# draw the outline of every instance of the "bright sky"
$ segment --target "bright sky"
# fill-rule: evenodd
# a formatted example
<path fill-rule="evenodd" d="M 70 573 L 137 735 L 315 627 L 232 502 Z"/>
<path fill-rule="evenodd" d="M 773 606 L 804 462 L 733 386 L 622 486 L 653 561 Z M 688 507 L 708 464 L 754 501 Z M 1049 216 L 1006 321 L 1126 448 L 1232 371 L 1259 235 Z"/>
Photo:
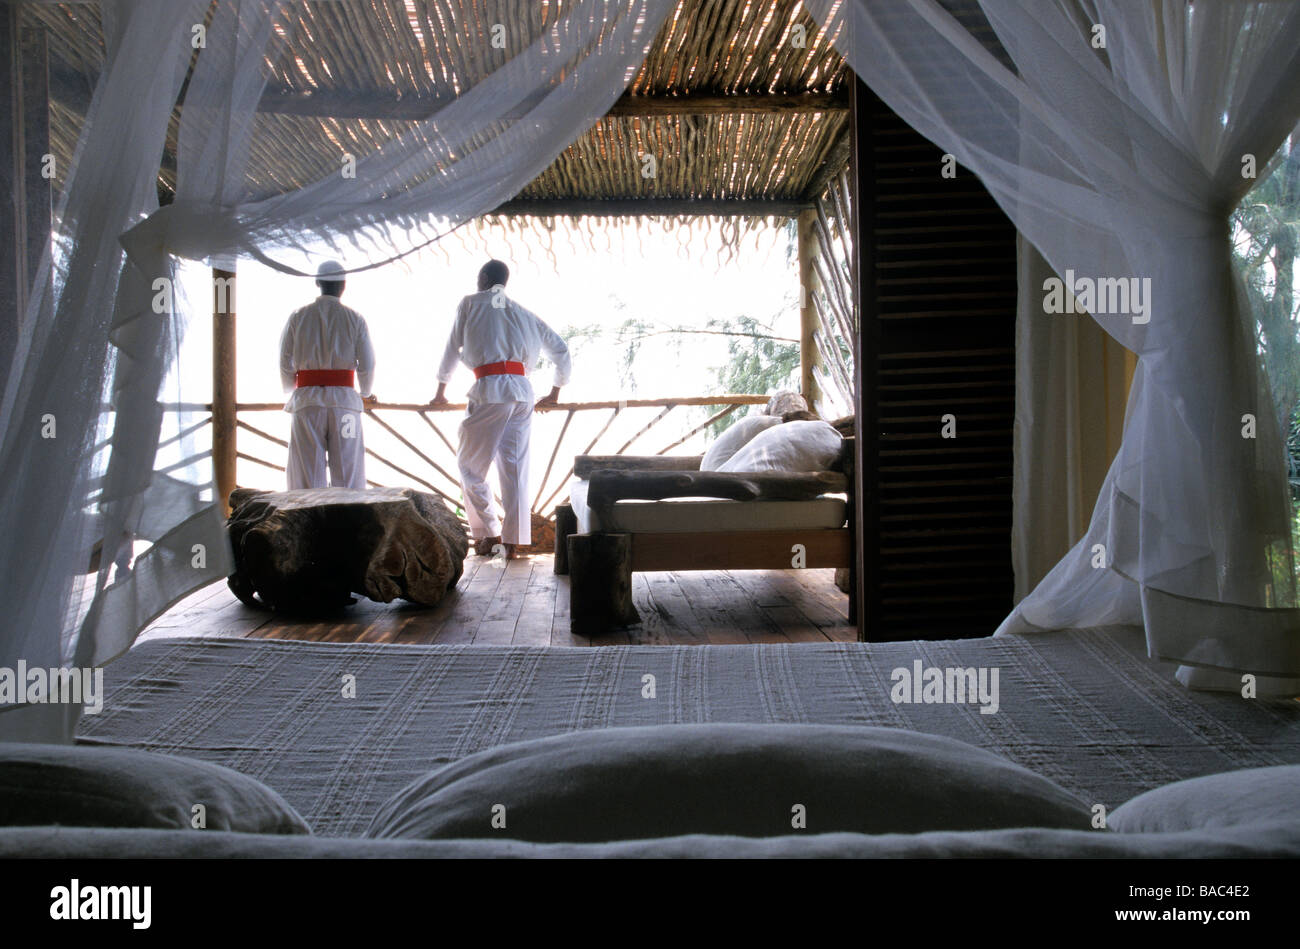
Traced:
<path fill-rule="evenodd" d="M 376 395 L 389 402 L 428 401 L 436 386 L 433 377 L 458 300 L 474 291 L 477 270 L 490 255 L 505 260 L 512 270 L 508 293 L 559 331 L 595 323 L 615 326 L 631 316 L 666 326 L 704 326 L 709 319 L 746 315 L 774 324 L 777 335 L 798 337 L 797 268 L 786 257 L 787 235 L 775 227 L 745 241 L 740 253 L 728 263 L 716 239 L 683 249 L 684 235 L 624 227 L 594 236 L 595 251 L 579 231 L 556 235 L 553 264 L 543 246 L 525 236 L 494 234 L 463 243 L 454 236 L 446 240 L 448 258 L 428 249 L 402 262 L 350 276 L 343 300 L 366 317 L 377 353 Z M 277 371 L 279 335 L 290 312 L 317 296 L 313 280 L 284 275 L 256 263 L 241 261 L 238 267 L 238 393 L 240 402 L 282 399 Z M 721 337 L 681 336 L 646 340 L 633 371 L 637 397 L 675 396 L 716 392 L 714 370 L 727 360 L 727 340 Z M 208 267 L 192 263 L 186 267 L 182 282 L 196 314 L 182 352 L 184 398 L 205 401 L 210 395 L 210 319 L 203 310 L 210 297 Z M 614 350 L 584 342 L 576 352 L 574 377 L 565 400 L 615 399 L 621 390 Z M 449 387 L 449 396 L 461 395 L 473 379 L 467 371 Z M 536 381 L 538 389 L 551 378 L 546 371 Z M 318 259 L 337 256 L 327 249 Z M 342 258 L 345 266 L 363 263 Z"/>
<path fill-rule="evenodd" d="M 601 227 L 590 243 L 584 232 L 559 224 L 553 244 L 554 263 L 537 237 L 499 232 L 445 239 L 445 253 L 426 249 L 406 261 L 350 276 L 343 300 L 367 319 L 377 356 L 375 392 L 385 402 L 428 402 L 437 387 L 434 375 L 458 301 L 474 289 L 478 267 L 493 255 L 512 267 L 508 293 L 564 335 L 568 329 L 598 323 L 615 327 L 631 316 L 663 326 L 704 327 L 709 319 L 746 315 L 772 325 L 776 335 L 798 338 L 798 275 L 786 231 L 770 226 L 742 241 L 740 252 L 729 260 L 716 231 L 688 241 L 685 228 L 666 232 L 657 224 L 638 231 L 634 226 Z M 644 340 L 626 386 L 621 378 L 623 351 L 613 340 L 576 343 L 573 379 L 561 396 L 566 402 L 696 395 L 719 393 L 716 370 L 728 360 L 726 337 L 703 335 L 663 335 Z M 241 260 L 237 293 L 238 398 L 241 403 L 283 401 L 278 372 L 278 339 L 290 312 L 316 298 L 315 282 Z M 181 353 L 179 379 L 184 400 L 209 401 L 211 392 L 210 269 L 191 263 L 182 272 L 182 287 L 194 313 Z M 678 409 L 636 447 L 650 454 L 707 418 L 705 409 Z M 367 445 L 412 471 L 428 470 L 417 458 L 367 420 Z M 565 441 L 565 468 L 605 421 L 608 412 L 578 414 Z M 554 412 L 534 422 L 534 482 L 538 481 L 563 417 Z M 611 452 L 656 414 L 657 410 L 628 410 L 597 448 Z M 240 461 L 240 484 L 279 488 L 283 475 Z M 287 437 L 288 417 L 282 411 L 251 414 L 244 420 L 280 438 Z M 240 450 L 283 464 L 283 449 L 240 431 Z M 432 455 L 432 432 L 417 418 L 399 428 Z M 449 385 L 448 396 L 460 402 L 473 379 L 465 369 Z M 550 389 L 549 365 L 533 378 L 539 395 Z M 400 480 L 373 463 L 369 475 L 390 484 Z M 439 425 L 454 443 L 458 412 Z M 365 263 L 327 250 L 312 261 L 338 256 L 345 266 Z M 678 451 L 703 450 L 702 435 Z"/>

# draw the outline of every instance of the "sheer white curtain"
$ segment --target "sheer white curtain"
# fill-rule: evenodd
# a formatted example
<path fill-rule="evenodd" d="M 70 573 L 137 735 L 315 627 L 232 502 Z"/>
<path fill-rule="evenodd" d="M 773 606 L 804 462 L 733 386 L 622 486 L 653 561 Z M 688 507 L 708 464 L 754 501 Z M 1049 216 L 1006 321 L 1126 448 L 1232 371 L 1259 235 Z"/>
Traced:
<path fill-rule="evenodd" d="M 1144 623 L 1151 655 L 1183 663 L 1179 679 L 1193 686 L 1241 688 L 1241 672 L 1269 678 L 1264 687 L 1296 692 L 1300 673 L 1300 614 L 1297 610 L 1282 444 L 1255 349 L 1252 318 L 1231 264 L 1227 215 L 1254 180 L 1241 175 L 1248 155 L 1262 167 L 1300 118 L 1300 3 L 1159 0 L 805 0 L 857 74 L 900 116 L 978 175 L 1018 228 L 1058 273 L 1085 280 L 1149 278 L 1149 311 L 1094 315 L 1106 330 L 1142 358 L 1129 401 L 1126 435 L 1105 482 L 1086 536 L 1002 624 L 1003 634 L 1122 621 Z M 978 27 L 989 24 L 1015 69 L 979 42 Z M 1242 438 L 1244 415 L 1255 418 L 1255 438 Z M 1096 545 L 1104 549 L 1105 568 L 1093 568 Z"/>
<path fill-rule="evenodd" d="M 85 660 L 94 643 L 78 641 L 76 594 L 102 530 L 102 508 L 114 509 L 120 522 L 147 492 L 157 436 L 155 409 L 131 417 L 103 410 L 113 391 L 128 385 L 139 368 L 160 363 L 175 324 L 167 312 L 145 322 L 129 320 L 114 303 L 122 276 L 134 280 L 117 237 L 157 205 L 155 182 L 167 124 L 189 61 L 188 43 L 159 46 L 158 37 L 183 36 L 207 4 L 197 2 L 143 5 L 105 3 L 103 10 L 106 57 L 56 213 L 57 255 L 42 262 L 53 280 L 36 280 L 37 291 L 22 317 L 19 338 L 0 411 L 0 533 L 6 544 L 0 591 L 7 612 L 0 636 L 0 666 L 15 670 L 20 663 L 48 668 Z M 70 705 L 38 704 L 0 714 L 0 737 L 55 741 L 67 737 L 80 709 Z M 144 458 L 145 475 L 130 485 L 121 465 L 110 475 L 96 446 L 115 423 L 121 430 L 124 457 L 128 450 Z M 102 556 L 101 583 L 105 588 L 115 549 Z"/>
<path fill-rule="evenodd" d="M 177 260 L 252 255 L 293 274 L 291 250 L 313 243 L 349 244 L 349 258 L 376 267 L 509 199 L 609 108 L 638 69 L 672 5 L 666 0 L 573 0 L 543 15 L 527 0 L 497 5 L 510 26 L 476 22 L 479 4 L 455 4 L 464 32 L 426 37 L 430 60 L 451 64 L 437 109 L 424 119 L 389 124 L 395 130 L 343 172 L 343 153 L 325 157 L 339 172 L 288 191 L 250 174 L 249 155 L 275 146 L 276 125 L 258 120 L 257 108 L 270 75 L 300 53 L 303 4 L 277 0 L 222 0 L 213 11 L 185 91 L 179 132 L 178 185 L 175 203 L 158 209 L 155 184 L 170 116 L 193 58 L 195 29 L 209 14 L 209 0 L 102 0 L 107 53 L 57 215 L 52 320 L 33 318 L 50 301 L 38 296 L 28 308 L 0 413 L 0 532 L 8 547 L 0 588 L 8 615 L 0 636 L 0 666 L 96 666 L 123 651 L 148 621 L 188 591 L 227 574 L 229 557 L 207 457 L 193 448 L 189 421 L 163 387 L 174 365 L 186 321 L 183 304 L 158 281 L 175 281 Z M 76 706 L 34 705 L 0 715 L 0 738 L 67 740 L 80 710 Z M 343 61 L 327 67 L 344 92 L 374 90 Z M 96 572 L 86 573 L 97 543 L 104 549 Z M 113 564 L 123 546 L 137 556 Z"/>
<path fill-rule="evenodd" d="M 1022 236 L 1018 240 L 1018 294 L 1016 318 L 1016 371 L 1012 546 L 1016 604 L 1027 596 L 1087 531 L 1097 498 L 1118 448 L 1123 429 L 1127 389 L 1127 351 L 1089 317 L 1063 318 L 1044 312 L 1042 285 L 1057 274 Z"/>

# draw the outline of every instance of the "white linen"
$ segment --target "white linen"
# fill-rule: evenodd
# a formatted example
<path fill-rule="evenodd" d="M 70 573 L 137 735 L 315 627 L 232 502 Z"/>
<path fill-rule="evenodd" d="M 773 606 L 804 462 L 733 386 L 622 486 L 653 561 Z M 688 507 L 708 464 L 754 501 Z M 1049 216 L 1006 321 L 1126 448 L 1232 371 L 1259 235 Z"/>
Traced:
<path fill-rule="evenodd" d="M 790 421 L 761 432 L 749 441 L 718 469 L 723 472 L 812 472 L 828 470 L 838 458 L 842 445 L 842 438 L 836 429 L 825 421 Z"/>
<path fill-rule="evenodd" d="M 1245 174 L 1253 160 L 1259 176 L 1300 117 L 1300 4 L 1265 2 L 1188 3 L 1184 0 L 805 0 L 807 6 L 862 80 L 897 114 L 980 179 L 1018 228 L 1061 277 L 1076 276 L 1075 293 L 1096 289 L 1090 311 L 1110 334 L 1141 357 L 1129 400 L 1125 435 L 1095 508 L 1088 533 L 998 629 L 1000 634 L 1092 626 L 1120 617 L 1143 621 L 1151 654 L 1184 663 L 1180 681 L 1241 689 L 1241 675 L 1300 677 L 1300 632 L 1283 443 L 1256 350 L 1255 321 L 1231 264 L 1228 214 L 1256 179 Z M 1098 305 L 1105 280 L 1142 294 L 1125 307 L 1115 284 L 1105 307 Z M 1010 64 L 998 58 L 974 31 L 987 21 Z M 1260 686 L 1300 692 L 1299 677 Z M 1244 415 L 1254 416 L 1255 438 L 1241 437 Z"/>
<path fill-rule="evenodd" d="M 472 537 L 476 540 L 499 536 L 505 544 L 526 545 L 531 544 L 531 514 L 528 497 L 529 452 L 533 401 L 513 402 L 471 402 L 459 429 L 457 457 L 466 509 Z M 503 517 L 497 514 L 486 475 L 495 460 L 504 508 Z"/>
<path fill-rule="evenodd" d="M 279 369 L 283 388 L 289 395 L 284 409 L 290 413 L 307 406 L 339 407 L 360 411 L 363 407 L 362 398 L 371 395 L 374 377 L 375 357 L 365 318 L 333 296 L 323 295 L 291 314 L 282 334 Z M 319 369 L 355 370 L 358 389 L 344 386 L 311 386 L 296 388 L 296 371 Z"/>
<path fill-rule="evenodd" d="M 585 729 L 714 721 L 884 725 L 949 736 L 998 754 L 1113 812 L 1120 803 L 1172 781 L 1230 770 L 1300 762 L 1300 704 L 1189 691 L 1173 680 L 1174 667 L 1147 659 L 1141 629 L 1125 628 L 1012 637 L 881 643 L 830 642 L 708 646 L 651 644 L 610 647 L 392 645 L 388 643 L 324 643 L 218 638 L 152 639 L 105 668 L 104 714 L 84 716 L 77 735 L 85 742 L 196 757 L 248 773 L 279 791 L 319 833 L 330 836 L 360 834 L 384 801 L 431 767 L 510 742 Z M 689 583 L 666 582 L 632 586 L 639 609 L 700 617 L 719 605 L 693 601 Z M 998 713 L 981 715 L 976 695 L 953 693 L 952 670 L 997 670 Z M 913 685 L 944 669 L 943 695 L 959 702 L 897 701 L 897 669 L 909 670 Z M 363 668 L 368 685 L 359 702 L 339 702 L 337 691 L 319 687 L 345 669 Z M 639 698 L 647 672 L 659 682 L 659 701 Z M 792 596 L 794 606 L 824 610 L 815 597 Z M 783 577 L 757 601 L 776 604 Z M 734 576 L 744 586 L 754 576 L 741 571 Z M 752 630 L 759 617 L 739 621 Z"/>
<path fill-rule="evenodd" d="M 512 361 L 523 363 L 526 372 L 531 372 L 543 352 L 555 365 L 554 386 L 564 386 L 571 377 L 571 359 L 566 342 L 535 314 L 507 296 L 502 288 L 494 288 L 466 296 L 460 303 L 451 328 L 437 375 L 437 382 L 444 384 L 449 383 L 459 362 L 471 369 L 497 362 Z M 467 394 L 470 402 L 487 403 L 532 402 L 536 398 L 528 376 L 501 374 L 476 379 Z"/>
<path fill-rule="evenodd" d="M 1015 577 L 1013 604 L 1022 601 L 1088 531 L 1091 514 L 1122 437 L 1126 391 L 1126 350 L 1089 317 L 1054 318 L 1044 313 L 1042 297 L 1035 291 L 1054 273 L 1031 244 L 1022 237 L 1017 241 L 1020 293 L 1017 302 L 1015 359 L 1016 363 L 1012 537 L 1012 564 Z"/>
<path fill-rule="evenodd" d="M 366 488 L 364 443 L 362 424 L 363 413 L 358 409 L 328 405 L 305 405 L 293 412 L 286 470 L 287 485 L 289 489 L 340 487 L 362 490 Z"/>
<path fill-rule="evenodd" d="M 701 835 L 581 844 L 534 844 L 502 837 L 452 841 L 233 833 L 216 831 L 32 827 L 0 828 L 0 859 L 87 861 L 134 859 L 356 859 L 371 858 L 444 859 L 704 859 L 845 859 L 954 858 L 994 860 L 1061 858 L 1086 859 L 1213 859 L 1262 860 L 1300 857 L 1300 823 L 1249 824 L 1176 833 L 1126 834 L 1028 828 L 879 835 L 798 831 L 782 837 L 750 837 Z"/>
<path fill-rule="evenodd" d="M 716 471 L 759 433 L 781 423 L 780 416 L 762 415 L 751 415 L 740 419 L 726 429 L 709 447 L 702 458 L 700 466 L 700 471 Z"/>

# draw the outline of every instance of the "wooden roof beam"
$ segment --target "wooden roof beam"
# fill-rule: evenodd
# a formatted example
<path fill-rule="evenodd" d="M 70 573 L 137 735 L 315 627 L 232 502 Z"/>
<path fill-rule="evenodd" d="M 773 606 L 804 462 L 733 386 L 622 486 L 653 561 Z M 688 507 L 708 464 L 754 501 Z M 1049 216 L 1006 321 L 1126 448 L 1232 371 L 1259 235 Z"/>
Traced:
<path fill-rule="evenodd" d="M 594 216 L 598 217 L 695 216 L 764 216 L 793 217 L 812 206 L 811 202 L 794 200 L 657 198 L 634 199 L 516 199 L 509 201 L 484 215 L 527 216 Z"/>
<path fill-rule="evenodd" d="M 718 95 L 710 94 L 659 95 L 622 95 L 606 115 L 614 117 L 646 117 L 692 115 L 840 113 L 847 111 L 847 97 L 841 93 L 819 93 Z M 266 113 L 320 118 L 414 120 L 426 119 L 451 100 L 446 98 L 416 95 L 398 97 L 387 93 L 360 93 L 325 91 L 306 93 L 270 91 L 262 96 L 257 110 Z"/>

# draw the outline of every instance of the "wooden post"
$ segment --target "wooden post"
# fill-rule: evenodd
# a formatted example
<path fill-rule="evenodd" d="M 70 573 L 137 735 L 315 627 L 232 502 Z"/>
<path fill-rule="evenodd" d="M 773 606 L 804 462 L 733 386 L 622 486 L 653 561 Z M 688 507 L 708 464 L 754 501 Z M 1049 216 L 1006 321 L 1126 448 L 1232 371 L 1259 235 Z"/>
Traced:
<path fill-rule="evenodd" d="M 20 27 L 19 5 L 6 5 L 0 8 L 0 119 L 0 389 L 5 385 L 21 322 L 30 300 L 36 294 L 42 260 L 49 253 L 52 224 L 52 186 L 45 174 L 49 140 L 49 73 L 45 29 Z M 45 293 L 44 307 L 52 306 L 52 295 Z M 53 168 L 55 175 L 67 171 Z"/>
<path fill-rule="evenodd" d="M 567 504 L 560 504 L 555 509 L 554 560 L 553 567 L 555 575 L 569 575 L 567 538 L 571 535 L 577 533 L 577 525 L 576 516 L 571 505 Z"/>
<path fill-rule="evenodd" d="M 879 560 L 879 500 L 874 490 L 868 490 L 869 476 L 878 463 L 880 424 L 876 400 L 878 337 L 875 261 L 876 250 L 869 225 L 875 213 L 876 181 L 871 106 L 874 97 L 869 88 L 856 76 L 850 89 L 850 121 L 852 148 L 852 217 L 854 258 L 851 264 L 858 337 L 854 359 L 854 392 L 856 425 L 851 492 L 854 536 L 853 575 L 848 579 L 855 587 L 850 595 L 859 641 L 869 641 L 868 625 L 878 622 L 880 589 L 878 583 L 865 581 L 868 574 L 877 576 Z"/>
<path fill-rule="evenodd" d="M 237 450 L 236 377 L 236 328 L 235 271 L 213 268 L 213 330 L 212 453 L 217 496 L 227 515 L 230 511 L 229 498 L 236 485 Z"/>
<path fill-rule="evenodd" d="M 591 534 L 572 534 L 567 538 L 570 581 L 570 630 L 573 635 L 589 637 L 608 632 L 612 629 L 634 625 L 641 619 L 634 605 L 631 590 L 631 536 L 623 533 L 595 533 Z"/>
<path fill-rule="evenodd" d="M 816 209 L 807 209 L 797 216 L 797 247 L 800 289 L 800 327 L 801 391 L 810 408 L 815 411 L 816 400 L 819 396 L 814 369 L 819 363 L 819 354 L 814 337 L 819 321 L 813 297 L 816 279 L 813 261 L 817 248 L 814 226 L 816 219 Z"/>

